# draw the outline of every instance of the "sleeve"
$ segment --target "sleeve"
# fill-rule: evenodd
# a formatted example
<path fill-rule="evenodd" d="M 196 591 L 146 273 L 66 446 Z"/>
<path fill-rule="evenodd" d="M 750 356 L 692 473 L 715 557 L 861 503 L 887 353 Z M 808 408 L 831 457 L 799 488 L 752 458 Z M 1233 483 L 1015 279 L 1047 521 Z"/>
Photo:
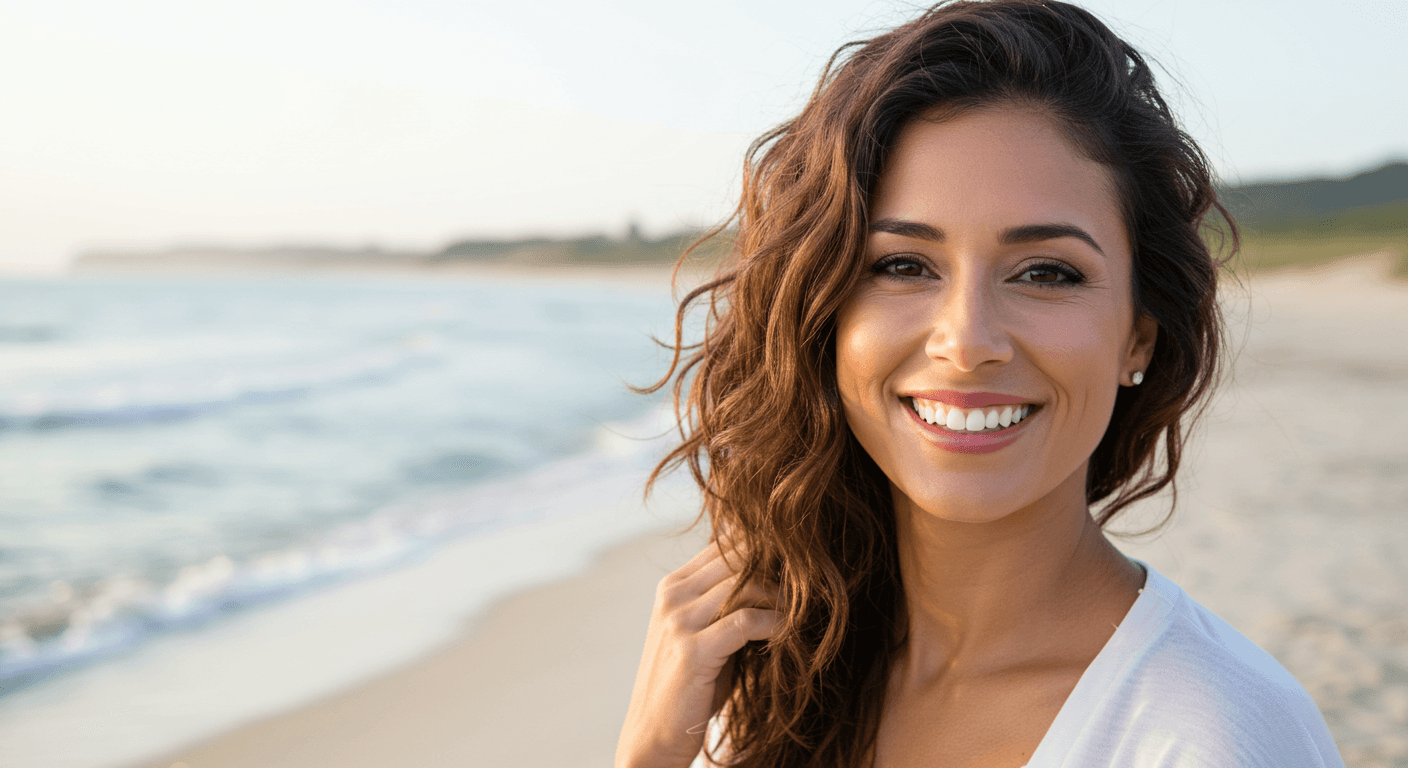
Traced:
<path fill-rule="evenodd" d="M 1133 768 L 1345 768 L 1320 712 L 1303 688 L 1290 690 L 1265 679 L 1228 675 L 1208 687 L 1189 680 L 1184 691 L 1159 699 L 1146 700 L 1139 716 L 1132 718 L 1125 732 L 1115 737 L 1119 744 L 1109 765 Z"/>
<path fill-rule="evenodd" d="M 721 713 L 710 720 L 707 727 L 705 739 L 705 745 L 711 745 L 716 756 L 722 757 L 726 755 L 723 736 L 723 717 Z M 704 754 L 706 750 L 702 749 L 688 768 L 713 768 L 716 764 L 709 761 Z"/>

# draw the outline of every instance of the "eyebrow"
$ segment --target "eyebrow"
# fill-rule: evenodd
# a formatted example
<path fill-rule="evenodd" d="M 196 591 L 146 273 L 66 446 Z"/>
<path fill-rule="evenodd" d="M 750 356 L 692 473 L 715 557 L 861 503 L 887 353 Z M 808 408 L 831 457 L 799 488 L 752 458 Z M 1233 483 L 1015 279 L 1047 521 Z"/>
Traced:
<path fill-rule="evenodd" d="M 1000 236 L 1000 242 L 1008 245 L 1035 242 L 1066 237 L 1072 237 L 1085 242 L 1103 256 L 1104 251 L 1089 233 L 1077 226 L 1063 223 L 1037 223 L 1005 229 Z M 927 224 L 895 219 L 881 219 L 871 223 L 869 228 L 871 232 L 882 232 L 900 236 L 937 242 L 942 242 L 947 238 L 942 230 Z"/>

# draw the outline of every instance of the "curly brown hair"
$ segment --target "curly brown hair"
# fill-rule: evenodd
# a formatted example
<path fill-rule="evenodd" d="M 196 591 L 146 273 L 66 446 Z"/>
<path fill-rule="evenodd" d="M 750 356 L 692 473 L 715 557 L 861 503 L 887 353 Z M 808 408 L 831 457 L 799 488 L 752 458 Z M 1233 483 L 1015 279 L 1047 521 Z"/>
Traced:
<path fill-rule="evenodd" d="M 1132 248 L 1135 308 L 1157 321 L 1160 330 L 1142 388 L 1121 388 L 1107 432 L 1090 458 L 1086 497 L 1102 527 L 1130 504 L 1173 486 L 1188 429 L 1202 409 L 1218 371 L 1223 327 L 1216 299 L 1218 263 L 1201 235 L 1210 211 L 1219 213 L 1236 252 L 1237 229 L 1218 202 L 1206 157 L 1176 123 L 1143 57 L 1091 14 L 1073 5 L 1046 0 L 941 3 L 894 31 L 838 49 L 800 115 L 761 136 L 747 151 L 741 199 L 731 218 L 704 238 L 719 237 L 734 227 L 732 253 L 716 278 L 689 293 L 679 304 L 670 371 L 647 392 L 672 384 L 682 441 L 656 468 L 651 480 L 683 463 L 699 486 L 714 535 L 731 532 L 742 578 L 720 616 L 733 610 L 742 587 L 754 581 L 780 584 L 785 600 L 785 622 L 772 641 L 744 646 L 722 679 L 729 764 L 741 767 L 872 765 L 892 657 L 904 644 L 908 628 L 888 480 L 850 433 L 837 390 L 834 318 L 862 274 L 868 203 L 900 130 L 921 113 L 955 114 L 993 104 L 1022 104 L 1051 116 L 1078 150 L 1111 171 Z M 703 341 L 684 344 L 686 314 L 697 305 L 707 308 Z"/>

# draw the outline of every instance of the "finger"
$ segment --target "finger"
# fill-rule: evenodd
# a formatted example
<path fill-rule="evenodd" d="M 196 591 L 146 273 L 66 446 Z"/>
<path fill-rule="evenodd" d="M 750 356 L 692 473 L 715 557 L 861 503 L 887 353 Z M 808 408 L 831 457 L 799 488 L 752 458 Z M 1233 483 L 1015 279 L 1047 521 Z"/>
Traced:
<path fill-rule="evenodd" d="M 724 609 L 729 596 L 736 587 L 740 577 L 733 575 L 717 583 L 685 607 L 681 616 L 685 626 L 698 630 L 702 630 L 716 620 Z M 751 605 L 745 597 L 738 607 L 760 607 Z"/>
<path fill-rule="evenodd" d="M 657 606 L 665 610 L 689 604 L 697 600 L 721 581 L 733 574 L 734 570 L 725 560 L 717 547 L 712 544 L 702 551 L 689 563 L 662 579 L 657 586 Z"/>
<path fill-rule="evenodd" d="M 758 608 L 740 608 L 710 625 L 697 635 L 699 658 L 715 670 L 721 669 L 728 659 L 748 642 L 767 640 L 774 636 L 782 626 L 783 616 L 780 611 Z"/>
<path fill-rule="evenodd" d="M 703 619 L 706 623 L 722 610 L 742 576 L 736 574 L 721 581 L 689 606 L 692 614 L 695 610 L 704 615 Z M 780 605 L 780 593 L 776 588 L 762 585 L 756 579 L 744 585 L 739 591 L 734 607 L 752 607 L 772 609 L 778 609 Z"/>
<path fill-rule="evenodd" d="M 735 554 L 725 559 L 722 554 L 716 551 L 714 558 L 707 561 L 692 573 L 684 577 L 680 582 L 681 588 L 691 595 L 702 595 L 719 583 L 733 575 L 742 564 L 742 558 Z"/>
<path fill-rule="evenodd" d="M 719 556 L 718 542 L 712 541 L 672 574 L 682 580 L 695 572 L 712 560 Z"/>
<path fill-rule="evenodd" d="M 680 626 L 690 631 L 700 631 L 718 618 L 720 614 L 742 607 L 777 609 L 781 604 L 781 592 L 775 587 L 762 585 L 756 581 L 751 581 L 742 587 L 734 603 L 729 606 L 729 599 L 741 578 L 741 574 L 732 574 L 696 597 L 680 606 L 677 618 Z"/>

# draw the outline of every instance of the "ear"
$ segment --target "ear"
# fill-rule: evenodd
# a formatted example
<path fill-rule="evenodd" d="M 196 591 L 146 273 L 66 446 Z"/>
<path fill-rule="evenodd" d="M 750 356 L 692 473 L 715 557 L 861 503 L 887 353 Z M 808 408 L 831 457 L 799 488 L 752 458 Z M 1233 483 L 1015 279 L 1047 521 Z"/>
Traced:
<path fill-rule="evenodd" d="M 1136 372 L 1142 372 L 1146 370 L 1150 362 L 1159 330 L 1158 323 L 1148 314 L 1140 313 L 1134 322 L 1121 371 L 1120 386 L 1135 386 L 1131 376 Z"/>

